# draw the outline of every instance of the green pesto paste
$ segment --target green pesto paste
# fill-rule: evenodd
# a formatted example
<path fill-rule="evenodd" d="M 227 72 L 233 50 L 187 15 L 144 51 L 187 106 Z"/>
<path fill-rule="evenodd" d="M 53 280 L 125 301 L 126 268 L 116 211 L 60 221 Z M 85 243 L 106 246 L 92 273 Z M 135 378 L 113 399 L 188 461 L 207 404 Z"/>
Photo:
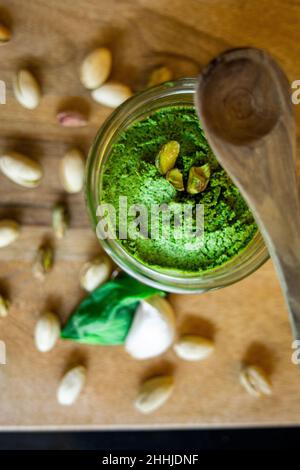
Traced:
<path fill-rule="evenodd" d="M 141 121 L 135 123 L 122 133 L 112 147 L 110 155 L 105 165 L 102 183 L 101 202 L 111 204 L 115 207 L 118 217 L 119 196 L 127 196 L 129 205 L 142 203 L 150 208 L 151 204 L 195 204 L 200 203 L 204 205 L 204 242 L 201 247 L 195 244 L 195 249 L 186 249 L 186 239 L 174 239 L 171 225 L 168 237 L 158 239 L 146 238 L 140 235 L 136 240 L 128 239 L 119 241 L 127 252 L 144 264 L 159 270 L 171 269 L 192 273 L 199 273 L 213 269 L 226 263 L 245 248 L 258 230 L 250 211 L 238 190 L 217 161 L 209 146 L 193 106 L 162 108 Z M 185 191 L 179 192 L 160 174 L 155 165 L 155 159 L 162 146 L 171 140 L 175 140 L 180 143 L 180 152 L 175 166 L 182 171 L 185 183 L 191 166 L 201 166 L 208 162 L 212 171 L 208 186 L 202 193 L 191 195 Z"/>

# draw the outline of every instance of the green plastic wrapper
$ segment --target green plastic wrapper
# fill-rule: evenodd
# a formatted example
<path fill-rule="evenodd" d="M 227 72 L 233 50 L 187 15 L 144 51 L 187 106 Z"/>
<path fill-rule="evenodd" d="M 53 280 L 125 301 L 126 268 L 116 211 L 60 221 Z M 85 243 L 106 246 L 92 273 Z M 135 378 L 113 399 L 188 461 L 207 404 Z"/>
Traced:
<path fill-rule="evenodd" d="M 164 297 L 165 293 L 145 285 L 125 274 L 123 274 L 116 279 L 109 281 L 93 291 L 90 295 L 85 298 L 71 316 L 62 331 L 61 336 L 63 339 L 67 339 L 87 344 L 102 345 L 119 345 L 124 343 L 126 337 L 132 322 L 134 314 L 140 301 L 154 295 L 160 295 Z"/>

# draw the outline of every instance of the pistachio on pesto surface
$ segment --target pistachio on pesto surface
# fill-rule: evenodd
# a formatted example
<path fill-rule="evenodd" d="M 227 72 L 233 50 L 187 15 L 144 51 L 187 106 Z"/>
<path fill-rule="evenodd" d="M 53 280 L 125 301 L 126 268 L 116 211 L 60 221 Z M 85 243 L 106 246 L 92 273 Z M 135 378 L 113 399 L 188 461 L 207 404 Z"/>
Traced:
<path fill-rule="evenodd" d="M 257 231 L 257 227 L 246 203 L 237 188 L 217 161 L 208 144 L 193 106 L 171 106 L 160 109 L 144 119 L 133 124 L 121 133 L 112 148 L 104 169 L 100 202 L 112 204 L 116 209 L 118 221 L 119 196 L 127 196 L 128 205 L 143 204 L 150 210 L 152 204 L 165 204 L 179 206 L 185 204 L 202 204 L 204 208 L 204 243 L 200 248 L 196 243 L 194 249 L 186 249 L 187 239 L 176 239 L 173 233 L 174 226 L 170 225 L 168 237 L 156 239 L 141 236 L 136 239 L 123 239 L 119 241 L 127 252 L 144 264 L 156 269 L 173 269 L 188 273 L 199 273 L 208 271 L 226 263 L 245 248 Z M 183 177 L 184 190 L 178 190 L 166 177 L 157 167 L 157 156 L 161 155 L 167 143 L 177 141 L 179 153 L 170 166 L 179 170 Z"/>

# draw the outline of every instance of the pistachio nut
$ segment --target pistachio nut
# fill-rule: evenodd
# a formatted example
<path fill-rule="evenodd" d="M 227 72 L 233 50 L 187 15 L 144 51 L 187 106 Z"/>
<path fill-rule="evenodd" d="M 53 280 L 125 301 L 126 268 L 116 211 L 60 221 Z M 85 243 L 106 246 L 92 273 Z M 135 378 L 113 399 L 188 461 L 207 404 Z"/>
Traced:
<path fill-rule="evenodd" d="M 152 378 L 143 383 L 134 403 L 135 406 L 138 411 L 144 414 L 148 414 L 153 412 L 163 405 L 167 401 L 173 391 L 174 383 L 172 376 L 160 376 L 158 377 Z"/>
<path fill-rule="evenodd" d="M 110 74 L 112 65 L 112 56 L 110 50 L 104 47 L 93 50 L 87 55 L 82 63 L 80 71 L 80 78 L 83 85 L 88 89 L 95 89 L 101 86 L 108 78 Z"/>
<path fill-rule="evenodd" d="M 46 352 L 51 350 L 53 348 L 60 336 L 60 323 L 59 319 L 57 315 L 51 312 L 46 312 L 37 321 L 34 334 L 35 344 L 38 350 L 42 352 Z"/>
<path fill-rule="evenodd" d="M 74 148 L 67 151 L 60 163 L 60 178 L 63 186 L 65 190 L 69 193 L 77 193 L 81 191 L 83 187 L 84 183 L 85 161 L 83 153 L 77 148 Z"/>
<path fill-rule="evenodd" d="M 162 66 L 157 68 L 152 71 L 149 77 L 148 83 L 148 87 L 150 87 L 158 85 L 169 81 L 172 80 L 173 76 L 172 71 L 166 66 Z"/>
<path fill-rule="evenodd" d="M 15 241 L 19 236 L 20 231 L 20 227 L 18 223 L 13 220 L 7 219 L 2 219 L 4 220 L 0 220 L 0 248 L 7 246 Z"/>
<path fill-rule="evenodd" d="M 41 92 L 39 84 L 34 76 L 28 69 L 22 69 L 18 71 L 15 77 L 13 85 L 15 96 L 18 102 L 24 107 L 31 110 L 36 108 L 39 104 L 41 100 Z"/>
<path fill-rule="evenodd" d="M 53 255 L 54 257 L 53 248 L 49 245 L 42 245 L 38 250 L 33 264 L 32 269 L 33 274 L 37 279 L 44 280 L 45 276 L 51 271 L 53 264 Z"/>
<path fill-rule="evenodd" d="M 0 293 L 0 318 L 6 317 L 8 314 L 9 309 L 10 305 L 10 304 L 9 300 L 2 295 Z"/>
<path fill-rule="evenodd" d="M 165 175 L 169 171 L 174 168 L 177 159 L 180 151 L 180 145 L 177 141 L 173 140 L 163 145 L 157 155 L 155 163 L 157 168 L 162 175 Z"/>
<path fill-rule="evenodd" d="M 69 406 L 75 403 L 83 389 L 86 381 L 86 369 L 83 365 L 78 365 L 67 372 L 63 377 L 59 385 L 57 392 L 57 399 L 59 404 L 65 406 Z"/>
<path fill-rule="evenodd" d="M 241 384 L 249 394 L 256 397 L 260 397 L 266 395 L 272 395 L 272 388 L 270 380 L 267 374 L 261 366 L 255 365 L 243 365 L 240 375 L 240 382 Z"/>
<path fill-rule="evenodd" d="M 191 167 L 188 178 L 187 189 L 188 193 L 193 195 L 196 194 L 203 192 L 206 188 L 209 182 L 210 177 L 211 173 L 209 164 L 208 163 L 200 167 Z"/>
<path fill-rule="evenodd" d="M 112 264 L 109 258 L 105 255 L 102 255 L 95 258 L 95 259 L 84 264 L 81 271 L 80 278 L 80 283 L 82 288 L 89 292 L 93 291 L 97 287 L 101 285 L 107 281 L 110 277 L 112 270 Z"/>
<path fill-rule="evenodd" d="M 183 175 L 181 171 L 177 168 L 173 168 L 167 172 L 166 177 L 167 181 L 169 181 L 177 191 L 184 191 Z"/>
<path fill-rule="evenodd" d="M 132 96 L 132 92 L 130 88 L 126 85 L 120 83 L 114 82 L 108 82 L 100 87 L 92 91 L 92 98 L 97 102 L 108 107 L 112 108 L 116 108 Z"/>
<path fill-rule="evenodd" d="M 196 335 L 184 335 L 178 340 L 174 346 L 174 349 L 177 355 L 181 358 L 188 361 L 199 361 L 204 359 L 208 357 L 213 352 L 214 348 L 214 344 L 212 340 Z"/>
<path fill-rule="evenodd" d="M 65 235 L 66 232 L 69 225 L 69 214 L 66 205 L 62 203 L 58 203 L 53 207 L 52 214 L 52 225 L 54 233 L 57 239 L 62 239 Z"/>
<path fill-rule="evenodd" d="M 41 180 L 43 173 L 41 166 L 37 161 L 33 160 L 26 156 L 17 152 L 10 151 L 0 156 L 0 169 L 5 176 L 15 183 L 28 188 L 33 188 L 38 186 Z"/>

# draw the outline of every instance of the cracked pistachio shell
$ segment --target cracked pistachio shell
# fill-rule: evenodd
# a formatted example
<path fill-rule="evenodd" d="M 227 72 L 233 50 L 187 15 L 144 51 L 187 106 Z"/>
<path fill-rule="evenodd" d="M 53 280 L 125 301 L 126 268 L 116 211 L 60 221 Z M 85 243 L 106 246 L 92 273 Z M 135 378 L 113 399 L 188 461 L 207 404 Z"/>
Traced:
<path fill-rule="evenodd" d="M 154 412 L 164 404 L 169 398 L 173 390 L 174 384 L 174 379 L 170 376 L 159 376 L 148 380 L 143 383 L 138 394 L 134 403 L 136 409 L 140 412 L 144 414 L 148 414 Z"/>
<path fill-rule="evenodd" d="M 0 220 L 0 248 L 5 247 L 17 240 L 19 236 L 20 231 L 20 227 L 18 223 L 13 220 L 7 219 L 2 219 L 4 220 Z"/>
<path fill-rule="evenodd" d="M 39 185 L 43 175 L 42 167 L 37 161 L 33 160 L 26 156 L 20 153 L 12 151 L 10 151 L 0 156 L 0 169 L 4 175 L 8 177 L 13 182 L 24 187 L 30 188 L 34 188 Z"/>
<path fill-rule="evenodd" d="M 35 344 L 38 350 L 42 352 L 48 352 L 53 348 L 60 336 L 60 323 L 59 319 L 57 315 L 51 312 L 47 312 L 40 317 L 37 321 L 34 334 Z"/>
<path fill-rule="evenodd" d="M 60 178 L 63 186 L 65 190 L 69 193 L 77 193 L 81 191 L 83 187 L 84 183 L 85 167 L 85 161 L 83 153 L 77 148 L 74 148 L 67 151 L 60 163 Z"/>
<path fill-rule="evenodd" d="M 112 270 L 112 264 L 109 258 L 105 255 L 94 258 L 94 260 L 85 263 L 81 271 L 80 280 L 81 287 L 88 292 L 90 292 L 107 281 L 110 277 Z"/>
<path fill-rule="evenodd" d="M 97 102 L 103 105 L 107 106 L 111 108 L 116 108 L 132 96 L 132 92 L 130 88 L 126 85 L 120 83 L 114 82 L 108 82 L 100 87 L 92 91 L 92 98 Z"/>
<path fill-rule="evenodd" d="M 166 66 L 160 66 L 162 67 L 155 68 L 151 73 L 149 77 L 148 83 L 148 87 L 150 87 L 158 85 L 169 81 L 173 79 L 173 74 L 171 70 Z"/>
<path fill-rule="evenodd" d="M 75 403 L 83 389 L 85 385 L 86 381 L 86 369 L 83 365 L 79 365 L 69 370 L 63 377 L 59 385 L 57 392 L 57 400 L 60 405 L 66 406 L 70 406 Z"/>
<path fill-rule="evenodd" d="M 240 383 L 249 394 L 255 397 L 259 397 L 272 394 L 272 386 L 269 378 L 267 374 L 260 366 L 256 365 L 243 365 L 240 375 Z"/>
<path fill-rule="evenodd" d="M 214 343 L 209 339 L 196 335 L 184 335 L 178 340 L 174 346 L 174 349 L 177 355 L 181 358 L 188 361 L 199 361 L 204 359 L 211 355 L 214 350 Z"/>
<path fill-rule="evenodd" d="M 12 34 L 10 29 L 6 26 L 2 24 L 0 24 L 0 45 L 2 45 L 10 41 Z"/>
<path fill-rule="evenodd" d="M 101 86 L 108 78 L 110 74 L 112 66 L 112 56 L 110 50 L 104 47 L 93 50 L 87 55 L 83 61 L 80 70 L 80 77 L 81 81 L 85 88 L 93 90 Z"/>
<path fill-rule="evenodd" d="M 40 87 L 35 77 L 30 71 L 25 69 L 20 69 L 15 77 L 13 86 L 16 99 L 22 106 L 28 109 L 35 109 L 39 105 L 41 98 L 41 92 Z"/>
<path fill-rule="evenodd" d="M 3 318 L 7 316 L 9 310 L 10 304 L 9 300 L 2 295 L 0 293 L 0 318 Z"/>

